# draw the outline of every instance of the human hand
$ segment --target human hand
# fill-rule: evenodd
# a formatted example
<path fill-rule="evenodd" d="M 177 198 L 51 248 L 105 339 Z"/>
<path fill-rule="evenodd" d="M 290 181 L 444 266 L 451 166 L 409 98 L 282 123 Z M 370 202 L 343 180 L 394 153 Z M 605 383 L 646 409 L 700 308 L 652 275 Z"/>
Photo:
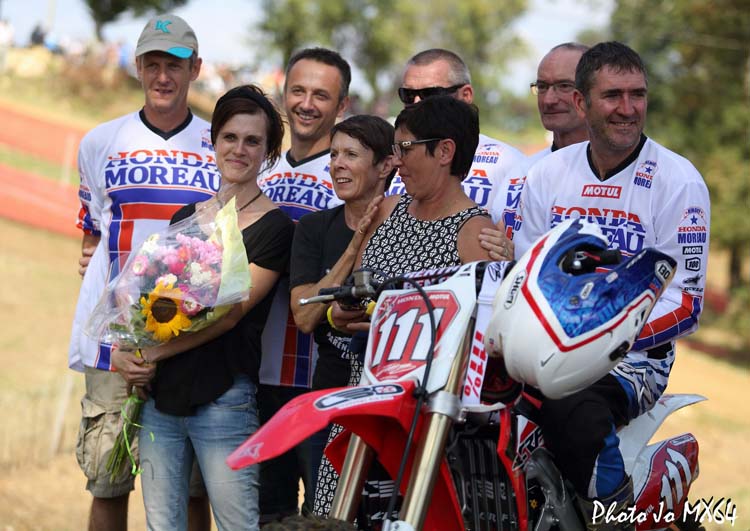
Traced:
<path fill-rule="evenodd" d="M 350 244 L 357 252 L 360 249 L 361 245 L 368 230 L 377 213 L 377 211 L 385 196 L 376 196 L 368 205 L 365 212 L 359 222 L 356 230 Z"/>
<path fill-rule="evenodd" d="M 124 378 L 128 385 L 141 387 L 146 386 L 155 375 L 156 366 L 147 362 L 133 351 L 125 350 L 116 346 L 112 348 L 111 357 L 111 363 L 118 373 Z"/>
<path fill-rule="evenodd" d="M 335 329 L 346 332 L 368 331 L 370 327 L 369 317 L 363 309 L 350 310 L 342 308 L 338 302 L 333 302 L 331 308 L 331 319 Z"/>
<path fill-rule="evenodd" d="M 491 259 L 496 260 L 512 261 L 514 257 L 514 243 L 505 235 L 505 228 L 501 219 L 497 225 L 497 229 L 482 228 L 479 237 L 481 247 L 488 251 Z"/>
<path fill-rule="evenodd" d="M 82 256 L 78 259 L 79 267 L 78 272 L 81 277 L 83 277 L 86 271 L 91 259 L 95 249 L 95 246 L 90 248 L 82 248 Z"/>
<path fill-rule="evenodd" d="M 137 386 L 133 386 L 133 390 L 136 394 L 138 398 L 144 401 L 148 400 L 149 396 L 149 391 L 150 389 L 146 387 Z"/>

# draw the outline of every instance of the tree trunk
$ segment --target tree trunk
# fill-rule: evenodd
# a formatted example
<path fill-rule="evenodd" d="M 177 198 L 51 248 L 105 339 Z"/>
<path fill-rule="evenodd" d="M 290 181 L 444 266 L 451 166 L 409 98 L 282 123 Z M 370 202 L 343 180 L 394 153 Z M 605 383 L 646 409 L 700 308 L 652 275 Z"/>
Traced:
<path fill-rule="evenodd" d="M 741 246 L 733 245 L 729 250 L 729 289 L 732 291 L 742 286 L 743 282 L 742 277 L 742 251 Z"/>

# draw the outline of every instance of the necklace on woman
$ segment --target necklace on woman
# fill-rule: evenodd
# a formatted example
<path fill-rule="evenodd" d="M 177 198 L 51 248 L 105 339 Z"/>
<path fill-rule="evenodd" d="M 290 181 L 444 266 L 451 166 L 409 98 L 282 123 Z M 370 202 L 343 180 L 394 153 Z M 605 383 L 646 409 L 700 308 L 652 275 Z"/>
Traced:
<path fill-rule="evenodd" d="M 255 196 L 242 206 L 236 209 L 237 213 L 241 211 L 258 199 L 261 195 L 263 190 L 259 190 L 259 191 Z"/>

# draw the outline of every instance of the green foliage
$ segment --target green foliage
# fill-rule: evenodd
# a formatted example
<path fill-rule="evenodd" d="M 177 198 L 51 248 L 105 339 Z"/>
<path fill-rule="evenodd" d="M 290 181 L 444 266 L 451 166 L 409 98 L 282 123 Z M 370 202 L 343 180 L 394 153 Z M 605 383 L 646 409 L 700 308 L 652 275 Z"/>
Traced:
<path fill-rule="evenodd" d="M 647 128 L 650 134 L 672 149 L 688 157 L 704 175 L 712 195 L 712 242 L 728 249 L 746 248 L 750 233 L 746 218 L 747 209 L 750 204 L 750 184 L 747 177 L 750 164 L 750 31 L 750 11 L 745 0 L 718 0 L 710 3 L 702 0 L 673 0 L 655 3 L 644 0 L 619 0 L 611 21 L 612 32 L 615 39 L 628 43 L 641 54 L 649 71 L 649 116 Z"/>
<path fill-rule="evenodd" d="M 451 0 L 433 0 L 430 4 L 429 15 L 431 19 L 420 26 L 423 32 L 420 44 L 416 50 L 432 47 L 446 48 L 457 52 L 469 66 L 476 95 L 476 102 L 485 117 L 492 106 L 498 103 L 503 95 L 499 85 L 502 76 L 506 74 L 505 64 L 512 58 L 518 57 L 525 49 L 519 38 L 509 30 L 511 23 L 527 9 L 527 0 L 508 0 L 501 2 L 494 0 L 477 0 L 458 2 Z"/>
<path fill-rule="evenodd" d="M 295 49 L 314 44 L 328 46 L 338 50 L 361 71 L 370 89 L 369 109 L 392 101 L 405 63 L 414 53 L 427 48 L 440 47 L 456 51 L 467 63 L 472 72 L 477 102 L 484 115 L 500 97 L 498 84 L 505 62 L 522 49 L 520 42 L 509 31 L 509 26 L 526 8 L 527 0 L 509 0 L 505 2 L 490 0 L 467 0 L 460 2 L 449 0 L 432 0 L 429 4 L 391 0 L 344 0 L 337 2 L 294 0 L 262 0 L 264 17 L 260 24 L 261 35 L 254 41 L 264 44 L 267 52 L 282 56 L 280 62 L 285 63 Z"/>
<path fill-rule="evenodd" d="M 96 34 L 98 40 L 102 41 L 102 28 L 108 23 L 115 21 L 119 16 L 130 10 L 134 15 L 139 16 L 152 11 L 166 12 L 185 4 L 188 0 L 84 0 L 94 21 Z"/>
<path fill-rule="evenodd" d="M 660 2 L 641 0 L 619 0 L 610 23 L 614 38 L 627 43 L 640 53 L 649 71 L 649 102 L 648 133 L 671 149 L 689 158 L 704 175 L 711 195 L 712 217 L 711 245 L 715 248 L 727 249 L 730 255 L 728 276 L 732 299 L 726 311 L 715 323 L 731 330 L 750 344 L 747 309 L 750 295 L 750 281 L 742 276 L 742 267 L 750 249 L 750 224 L 746 221 L 750 202 L 750 11 L 747 0 L 667 0 Z"/>

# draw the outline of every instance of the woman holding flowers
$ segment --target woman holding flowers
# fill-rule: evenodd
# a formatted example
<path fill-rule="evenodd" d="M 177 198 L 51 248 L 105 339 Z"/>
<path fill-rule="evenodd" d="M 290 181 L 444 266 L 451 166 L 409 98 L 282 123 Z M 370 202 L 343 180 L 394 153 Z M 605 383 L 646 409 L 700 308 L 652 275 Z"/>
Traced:
<path fill-rule="evenodd" d="M 212 118 L 211 137 L 223 183 L 217 197 L 235 196 L 238 223 L 245 246 L 252 285 L 247 300 L 234 304 L 226 315 L 208 327 L 196 332 L 182 334 L 158 346 L 142 349 L 140 358 L 131 352 L 119 351 L 115 356 L 115 365 L 130 384 L 143 386 L 149 383 L 146 365 L 156 363 L 156 375 L 150 383 L 150 396 L 144 407 L 141 422 L 140 454 L 143 492 L 148 528 L 152 530 L 181 530 L 187 527 L 188 486 L 193 455 L 198 459 L 217 526 L 221 530 L 258 529 L 258 471 L 255 466 L 234 472 L 225 463 L 225 458 L 259 426 L 255 397 L 261 353 L 261 336 L 277 281 L 287 267 L 294 225 L 260 190 L 255 179 L 264 165 L 273 165 L 280 155 L 283 132 L 282 117 L 258 87 L 247 85 L 230 90 L 218 100 Z M 165 308 L 158 307 L 155 294 L 153 303 L 144 301 L 154 321 L 154 333 L 172 334 L 191 313 L 189 302 Z M 174 215 L 172 224 L 202 211 L 201 203 L 186 206 Z M 178 261 L 181 257 L 171 256 L 164 259 Z"/>

